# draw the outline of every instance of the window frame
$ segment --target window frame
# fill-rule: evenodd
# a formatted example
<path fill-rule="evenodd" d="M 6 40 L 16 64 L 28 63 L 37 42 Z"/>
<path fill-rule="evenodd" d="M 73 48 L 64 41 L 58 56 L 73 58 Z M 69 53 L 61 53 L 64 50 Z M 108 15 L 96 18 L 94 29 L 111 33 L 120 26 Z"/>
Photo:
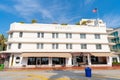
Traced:
<path fill-rule="evenodd" d="M 59 38 L 59 33 L 52 33 L 52 38 Z"/>
<path fill-rule="evenodd" d="M 72 49 L 73 48 L 71 43 L 67 43 L 69 44 L 66 44 L 66 49 Z"/>
<path fill-rule="evenodd" d="M 96 49 L 102 49 L 102 45 L 100 44 L 96 44 Z"/>
<path fill-rule="evenodd" d="M 66 33 L 66 38 L 69 39 L 67 38 L 72 38 L 72 33 Z"/>
<path fill-rule="evenodd" d="M 86 34 L 84 33 L 80 33 L 80 39 L 86 39 Z"/>
<path fill-rule="evenodd" d="M 94 34 L 95 38 L 96 39 L 100 39 L 100 37 L 101 39 L 100 34 Z"/>
<path fill-rule="evenodd" d="M 22 38 L 23 36 L 23 32 L 19 32 L 19 37 Z"/>
<path fill-rule="evenodd" d="M 11 49 L 12 43 L 9 43 L 8 45 L 8 49 Z"/>
<path fill-rule="evenodd" d="M 21 43 L 18 43 L 18 49 L 21 49 L 22 45 Z"/>
<path fill-rule="evenodd" d="M 37 32 L 37 38 L 44 38 L 44 32 Z"/>
<path fill-rule="evenodd" d="M 40 49 L 44 49 L 44 44 L 42 43 L 37 43 L 36 45 L 38 46 L 35 48 Z"/>
<path fill-rule="evenodd" d="M 87 49 L 87 44 L 81 44 L 81 49 Z"/>
<path fill-rule="evenodd" d="M 53 43 L 52 45 L 52 49 L 59 49 L 59 44 L 57 43 Z"/>
<path fill-rule="evenodd" d="M 13 32 L 9 34 L 11 39 L 12 38 L 13 38 Z"/>

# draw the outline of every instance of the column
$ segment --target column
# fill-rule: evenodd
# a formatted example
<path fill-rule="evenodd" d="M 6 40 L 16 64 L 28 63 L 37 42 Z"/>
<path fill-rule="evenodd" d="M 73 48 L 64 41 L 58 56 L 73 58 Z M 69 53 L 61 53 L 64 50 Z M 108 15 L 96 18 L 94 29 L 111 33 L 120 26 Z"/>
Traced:
<path fill-rule="evenodd" d="M 12 54 L 10 54 L 9 63 L 9 69 L 11 67 L 12 61 Z"/>
<path fill-rule="evenodd" d="M 74 56 L 73 59 L 73 65 L 76 66 L 76 56 Z"/>
<path fill-rule="evenodd" d="M 72 58 L 66 58 L 66 61 L 67 67 L 71 67 L 72 65 Z"/>
<path fill-rule="evenodd" d="M 49 65 L 51 68 L 52 64 L 52 57 L 49 57 Z"/>
<path fill-rule="evenodd" d="M 88 61 L 88 65 L 91 66 L 91 58 L 90 54 L 87 55 Z"/>
<path fill-rule="evenodd" d="M 83 62 L 86 63 L 86 56 L 83 56 Z"/>
<path fill-rule="evenodd" d="M 120 62 L 119 56 L 117 56 L 117 61 Z"/>
<path fill-rule="evenodd" d="M 108 56 L 110 57 L 107 57 L 107 64 L 108 66 L 112 66 L 112 57 Z"/>

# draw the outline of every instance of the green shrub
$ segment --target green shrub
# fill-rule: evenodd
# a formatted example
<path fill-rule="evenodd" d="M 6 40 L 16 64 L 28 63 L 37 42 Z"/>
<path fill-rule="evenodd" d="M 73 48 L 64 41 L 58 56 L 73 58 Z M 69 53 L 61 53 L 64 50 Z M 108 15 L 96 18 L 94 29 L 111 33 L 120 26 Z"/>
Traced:
<path fill-rule="evenodd" d="M 119 62 L 114 62 L 111 64 L 120 64 Z"/>

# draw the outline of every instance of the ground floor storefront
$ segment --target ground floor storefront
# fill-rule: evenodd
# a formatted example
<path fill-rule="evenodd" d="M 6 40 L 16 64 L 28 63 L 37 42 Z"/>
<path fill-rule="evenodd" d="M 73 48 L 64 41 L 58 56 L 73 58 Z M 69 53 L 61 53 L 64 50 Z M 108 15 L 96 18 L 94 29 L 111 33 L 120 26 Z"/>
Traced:
<path fill-rule="evenodd" d="M 9 53 L 8 62 L 9 68 L 15 68 L 13 67 L 17 68 L 32 67 L 65 67 L 80 66 L 112 66 L 112 54 L 110 53 L 87 53 L 80 52 L 76 53 Z"/>

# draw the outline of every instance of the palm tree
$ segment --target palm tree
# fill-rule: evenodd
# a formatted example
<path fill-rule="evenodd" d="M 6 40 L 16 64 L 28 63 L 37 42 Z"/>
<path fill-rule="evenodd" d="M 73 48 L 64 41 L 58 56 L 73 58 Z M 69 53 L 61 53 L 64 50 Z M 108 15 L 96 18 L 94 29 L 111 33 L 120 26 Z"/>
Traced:
<path fill-rule="evenodd" d="M 37 20 L 34 19 L 30 22 L 33 23 L 37 23 Z"/>
<path fill-rule="evenodd" d="M 0 33 L 0 51 L 2 51 L 6 50 L 6 44 L 5 43 L 7 40 L 2 33 L 1 35 Z"/>

